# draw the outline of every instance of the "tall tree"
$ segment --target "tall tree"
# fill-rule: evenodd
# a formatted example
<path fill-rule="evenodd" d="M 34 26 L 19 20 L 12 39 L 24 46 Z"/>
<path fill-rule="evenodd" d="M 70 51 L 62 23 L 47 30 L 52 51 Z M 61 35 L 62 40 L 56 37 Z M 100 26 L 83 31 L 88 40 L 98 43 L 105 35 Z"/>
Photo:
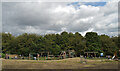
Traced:
<path fill-rule="evenodd" d="M 116 47 L 115 42 L 113 42 L 111 38 L 109 36 L 105 35 L 101 35 L 100 37 L 102 45 L 102 50 L 104 51 L 105 55 L 113 55 L 117 49 L 117 45 Z"/>
<path fill-rule="evenodd" d="M 10 48 L 11 50 L 10 46 L 11 46 L 10 42 L 14 39 L 14 35 L 13 37 L 12 34 L 8 33 L 2 33 L 2 52 L 5 53 L 10 53 Z"/>
<path fill-rule="evenodd" d="M 101 44 L 100 39 L 97 33 L 95 32 L 87 32 L 85 36 L 86 40 L 86 44 L 87 50 L 85 51 L 95 51 L 102 52 L 101 48 L 100 50 Z"/>

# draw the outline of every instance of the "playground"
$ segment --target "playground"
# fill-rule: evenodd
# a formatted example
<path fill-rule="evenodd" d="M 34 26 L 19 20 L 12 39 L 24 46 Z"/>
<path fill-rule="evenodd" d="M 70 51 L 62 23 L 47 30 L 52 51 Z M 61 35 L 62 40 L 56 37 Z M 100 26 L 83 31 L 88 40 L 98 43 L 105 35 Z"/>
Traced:
<path fill-rule="evenodd" d="M 5 69 L 118 69 L 119 59 L 115 53 L 114 56 L 103 56 L 103 53 L 100 54 L 100 56 L 98 56 L 98 52 L 85 52 L 84 55 L 80 55 L 80 57 L 76 57 L 74 51 L 67 51 L 69 52 L 62 51 L 59 56 L 56 56 L 49 53 L 50 52 L 44 53 L 46 52 L 41 52 L 40 54 L 36 53 L 30 53 L 28 57 L 26 57 L 19 55 L 14 54 L 14 55 L 7 54 L 6 53 L 5 58 L 0 59 L 2 60 L 2 68 Z"/>
<path fill-rule="evenodd" d="M 84 62 L 84 58 L 81 63 L 81 59 L 80 57 L 77 57 L 73 58 L 69 58 L 58 60 L 27 60 L 11 59 L 3 59 L 2 62 L 2 68 L 5 69 L 118 69 L 118 61 L 105 59 L 103 58 L 102 58 L 86 59 L 86 62 Z"/>

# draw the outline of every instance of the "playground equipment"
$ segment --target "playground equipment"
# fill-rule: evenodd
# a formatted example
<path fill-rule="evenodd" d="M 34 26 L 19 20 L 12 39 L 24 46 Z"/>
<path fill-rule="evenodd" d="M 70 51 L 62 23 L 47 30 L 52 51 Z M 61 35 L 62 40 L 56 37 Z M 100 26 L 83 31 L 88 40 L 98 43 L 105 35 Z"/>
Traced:
<path fill-rule="evenodd" d="M 30 59 L 34 60 L 32 59 L 37 60 L 39 60 L 41 56 L 42 57 L 45 57 L 45 61 L 46 59 L 49 55 L 51 53 L 47 52 L 40 52 L 38 53 L 30 53 L 29 56 L 29 61 Z"/>
<path fill-rule="evenodd" d="M 85 55 L 85 57 L 81 55 L 80 56 L 80 63 L 86 63 L 87 65 L 87 60 Z"/>
<path fill-rule="evenodd" d="M 112 58 L 112 60 L 115 59 L 116 56 L 114 55 Z"/>
<path fill-rule="evenodd" d="M 68 57 L 71 58 L 75 57 L 75 51 L 73 50 L 68 50 L 67 53 L 68 53 Z"/>
<path fill-rule="evenodd" d="M 118 54 L 117 56 L 117 51 L 116 51 L 113 56 L 109 55 L 105 56 L 110 60 L 118 60 L 119 56 Z"/>
<path fill-rule="evenodd" d="M 90 58 L 90 57 L 93 58 L 91 57 L 96 57 L 98 53 L 99 52 L 84 52 L 84 55 Z"/>
<path fill-rule="evenodd" d="M 63 59 L 67 58 L 66 57 L 66 52 L 64 51 L 63 50 L 60 54 L 60 58 Z"/>
<path fill-rule="evenodd" d="M 118 60 L 117 51 L 116 51 L 113 56 L 112 59 L 112 60 L 116 59 L 114 60 Z"/>
<path fill-rule="evenodd" d="M 48 55 L 47 61 L 48 60 L 53 60 L 54 59 L 54 55 Z"/>
<path fill-rule="evenodd" d="M 75 51 L 73 50 L 68 50 L 66 51 L 61 51 L 60 56 L 58 56 L 62 58 L 60 59 L 71 58 L 75 57 Z"/>
<path fill-rule="evenodd" d="M 61 59 L 70 58 L 76 57 L 75 56 L 75 51 L 73 50 L 68 50 L 66 51 L 61 51 L 60 55 L 56 55 L 56 56 L 51 54 L 50 52 L 44 52 L 34 53 L 30 53 L 29 56 L 29 60 L 39 60 L 41 56 L 42 57 L 45 57 L 45 60 Z"/>
<path fill-rule="evenodd" d="M 120 59 L 120 50 L 119 48 L 118 55 L 118 59 Z"/>
<path fill-rule="evenodd" d="M 41 56 L 37 53 L 30 53 L 29 56 L 29 61 L 30 59 L 35 60 L 39 60 L 39 56 Z"/>
<path fill-rule="evenodd" d="M 15 54 L 5 54 L 5 59 L 11 59 L 9 58 L 14 59 L 18 59 L 19 57 L 19 55 Z"/>

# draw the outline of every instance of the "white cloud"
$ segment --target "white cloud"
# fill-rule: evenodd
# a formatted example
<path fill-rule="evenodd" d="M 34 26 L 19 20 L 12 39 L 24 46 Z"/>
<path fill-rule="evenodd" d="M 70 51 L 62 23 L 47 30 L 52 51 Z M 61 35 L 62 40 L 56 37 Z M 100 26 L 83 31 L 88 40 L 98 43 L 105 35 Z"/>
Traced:
<path fill-rule="evenodd" d="M 3 17 L 3 32 L 23 33 L 25 32 L 41 34 L 52 33 L 59 33 L 63 31 L 74 32 L 81 32 L 84 36 L 86 32 L 91 31 L 95 31 L 99 33 L 99 34 L 104 33 L 110 35 L 117 35 L 116 32 L 118 23 L 117 22 L 117 8 L 118 6 L 116 2 L 106 2 L 108 3 L 104 6 L 98 6 L 82 5 L 76 9 L 73 5 L 67 6 L 68 3 L 54 3 L 50 2 L 52 3 L 3 3 L 3 12 L 4 10 Z"/>

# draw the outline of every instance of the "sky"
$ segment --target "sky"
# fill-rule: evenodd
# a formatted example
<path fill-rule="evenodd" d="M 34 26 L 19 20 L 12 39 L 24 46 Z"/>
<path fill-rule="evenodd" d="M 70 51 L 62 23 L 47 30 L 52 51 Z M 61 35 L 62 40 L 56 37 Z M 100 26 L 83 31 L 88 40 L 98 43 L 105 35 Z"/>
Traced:
<path fill-rule="evenodd" d="M 83 36 L 87 33 L 85 32 L 96 32 L 99 34 L 105 34 L 111 36 L 117 36 L 118 34 L 118 2 L 114 2 L 108 1 L 110 2 L 6 2 L 2 3 L 2 32 L 8 33 L 8 32 L 13 34 L 14 35 L 18 35 L 24 33 L 34 33 L 42 35 L 46 34 L 57 33 L 61 33 L 62 31 L 73 32 L 73 33 L 78 32 L 82 34 Z"/>

